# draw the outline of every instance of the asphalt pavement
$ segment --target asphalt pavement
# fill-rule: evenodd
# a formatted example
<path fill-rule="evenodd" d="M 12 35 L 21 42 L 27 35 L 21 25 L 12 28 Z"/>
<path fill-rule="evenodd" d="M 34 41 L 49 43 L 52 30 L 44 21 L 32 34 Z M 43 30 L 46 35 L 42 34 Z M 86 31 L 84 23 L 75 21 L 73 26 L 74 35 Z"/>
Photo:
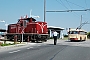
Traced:
<path fill-rule="evenodd" d="M 41 43 L 30 43 L 23 45 L 25 46 L 14 47 L 16 48 L 11 48 L 6 51 L 2 52 L 0 52 L 0 60 L 90 60 L 90 46 L 89 48 L 90 44 L 90 40 L 85 41 L 81 42 L 71 42 L 67 40 L 58 40 L 57 45 L 53 45 L 53 40 L 48 40 L 47 42 Z"/>

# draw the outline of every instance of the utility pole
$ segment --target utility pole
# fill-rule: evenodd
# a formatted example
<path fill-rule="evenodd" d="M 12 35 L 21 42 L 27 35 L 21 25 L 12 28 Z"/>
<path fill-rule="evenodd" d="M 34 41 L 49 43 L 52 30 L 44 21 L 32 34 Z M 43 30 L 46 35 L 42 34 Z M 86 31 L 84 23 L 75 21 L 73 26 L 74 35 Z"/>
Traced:
<path fill-rule="evenodd" d="M 44 23 L 46 19 L 46 0 L 44 0 Z"/>

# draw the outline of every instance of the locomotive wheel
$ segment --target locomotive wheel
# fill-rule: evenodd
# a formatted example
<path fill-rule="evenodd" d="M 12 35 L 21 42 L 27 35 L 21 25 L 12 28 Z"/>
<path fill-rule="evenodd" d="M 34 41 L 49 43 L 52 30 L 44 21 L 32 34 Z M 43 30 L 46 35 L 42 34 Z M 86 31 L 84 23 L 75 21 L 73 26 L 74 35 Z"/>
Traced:
<path fill-rule="evenodd" d="M 35 40 L 30 41 L 33 42 L 35 42 Z"/>
<path fill-rule="evenodd" d="M 36 40 L 36 44 L 37 43 L 40 41 Z"/>
<path fill-rule="evenodd" d="M 43 40 L 45 42 L 48 40 Z"/>

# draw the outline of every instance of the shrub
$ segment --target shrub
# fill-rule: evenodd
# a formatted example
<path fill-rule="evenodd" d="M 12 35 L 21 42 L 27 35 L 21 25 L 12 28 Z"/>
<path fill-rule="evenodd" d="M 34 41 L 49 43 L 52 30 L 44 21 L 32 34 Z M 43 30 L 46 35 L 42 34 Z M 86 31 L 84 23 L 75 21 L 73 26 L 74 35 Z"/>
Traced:
<path fill-rule="evenodd" d="M 88 32 L 87 35 L 88 38 L 90 38 L 90 32 Z"/>
<path fill-rule="evenodd" d="M 68 35 L 64 35 L 64 37 L 68 37 Z"/>

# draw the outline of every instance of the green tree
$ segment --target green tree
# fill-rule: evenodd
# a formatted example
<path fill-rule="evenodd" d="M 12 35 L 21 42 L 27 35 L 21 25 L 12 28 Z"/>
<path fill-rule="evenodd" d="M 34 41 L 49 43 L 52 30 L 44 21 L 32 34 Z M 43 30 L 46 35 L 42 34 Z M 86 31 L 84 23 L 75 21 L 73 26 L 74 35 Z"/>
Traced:
<path fill-rule="evenodd" d="M 87 35 L 88 38 L 90 38 L 90 32 L 88 32 Z"/>

